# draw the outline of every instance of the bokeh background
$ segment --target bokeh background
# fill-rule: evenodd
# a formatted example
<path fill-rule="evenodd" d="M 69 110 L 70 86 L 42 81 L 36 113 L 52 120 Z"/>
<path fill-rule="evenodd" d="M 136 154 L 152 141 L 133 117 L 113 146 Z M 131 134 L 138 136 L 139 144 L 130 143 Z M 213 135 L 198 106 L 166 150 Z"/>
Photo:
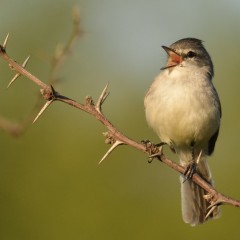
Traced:
<path fill-rule="evenodd" d="M 55 85 L 56 89 L 65 95 L 81 102 L 89 95 L 96 99 L 108 81 L 111 93 L 104 107 L 104 112 L 117 128 L 135 140 L 149 139 L 158 143 L 158 139 L 145 122 L 143 100 L 146 90 L 165 62 L 166 55 L 161 46 L 170 44 L 179 39 L 186 37 L 195 37 L 205 41 L 205 45 L 212 57 L 215 67 L 215 77 L 214 81 L 222 102 L 223 116 L 221 130 L 215 152 L 209 161 L 214 176 L 216 188 L 225 194 L 240 199 L 240 162 L 239 143 L 240 127 L 239 123 L 240 83 L 239 79 L 240 71 L 239 57 L 240 53 L 240 4 L 239 0 L 217 1 L 124 0 L 120 1 L 106 0 L 40 0 L 1 0 L 0 17 L 0 38 L 2 42 L 9 31 L 8 54 L 21 63 L 30 53 L 31 57 L 27 69 L 47 83 L 51 68 L 50 61 L 56 46 L 67 41 L 72 29 L 71 12 L 76 4 L 81 10 L 81 23 L 84 33 L 58 72 L 59 82 Z M 45 239 L 177 239 L 239 239 L 240 209 L 228 206 L 222 207 L 222 218 L 194 228 L 184 224 L 181 218 L 179 180 L 177 173 L 156 161 L 149 165 L 145 155 L 129 147 L 122 147 L 113 152 L 109 158 L 99 167 L 98 162 L 109 146 L 105 145 L 102 133 L 106 129 L 92 117 L 62 103 L 54 103 L 34 125 L 30 125 L 24 133 L 16 138 L 2 130 L 0 136 L 0 239 L 12 240 Z M 13 74 L 4 61 L 0 59 L 0 116 L 16 123 L 23 121 L 31 112 L 38 98 L 39 88 L 22 76 L 9 90 L 6 87 Z M 169 155 L 176 160 L 175 156 Z"/>

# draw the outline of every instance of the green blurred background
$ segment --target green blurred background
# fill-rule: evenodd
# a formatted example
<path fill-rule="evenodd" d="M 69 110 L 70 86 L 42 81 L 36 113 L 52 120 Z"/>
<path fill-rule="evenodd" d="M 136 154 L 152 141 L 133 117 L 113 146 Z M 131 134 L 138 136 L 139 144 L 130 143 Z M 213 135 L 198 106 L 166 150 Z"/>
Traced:
<path fill-rule="evenodd" d="M 146 90 L 165 62 L 166 55 L 160 46 L 170 44 L 179 39 L 186 37 L 194 37 L 202 39 L 211 55 L 215 66 L 215 77 L 214 81 L 222 102 L 223 116 L 221 131 L 214 155 L 209 161 L 214 176 L 216 188 L 225 194 L 240 199 L 240 186 L 239 120 L 240 84 L 239 78 L 240 68 L 239 60 L 240 24 L 240 4 L 239 0 L 217 1 L 121 0 L 51 0 L 32 1 L 1 0 L 0 17 L 0 36 L 1 42 L 9 31 L 11 33 L 7 52 L 20 63 L 30 54 L 31 58 L 27 68 L 46 83 L 51 66 L 47 59 L 51 57 L 57 44 L 66 42 L 72 30 L 71 14 L 73 6 L 78 5 L 81 10 L 82 27 L 85 32 L 58 73 L 60 81 L 55 88 L 65 95 L 82 102 L 87 94 L 96 99 L 108 81 L 111 94 L 104 106 L 104 112 L 119 130 L 135 140 L 150 139 L 156 142 L 159 140 L 145 122 L 143 100 Z M 62 103 L 57 103 L 52 105 L 36 123 L 30 126 L 22 136 L 15 138 L 3 131 L 0 132 L 0 239 L 8 240 L 49 239 L 158 239 L 239 239 L 240 209 L 227 206 L 222 207 L 222 218 L 194 228 L 184 224 L 181 218 L 179 180 L 178 174 L 156 161 L 149 165 L 145 155 L 129 147 L 120 147 L 99 167 L 98 162 L 109 146 L 105 145 L 102 133 L 106 129 L 92 117 Z M 0 59 L 0 106 L 1 116 L 17 122 L 23 120 L 31 111 L 37 99 L 39 88 L 22 76 L 10 89 L 5 89 L 13 74 L 4 61 Z"/>

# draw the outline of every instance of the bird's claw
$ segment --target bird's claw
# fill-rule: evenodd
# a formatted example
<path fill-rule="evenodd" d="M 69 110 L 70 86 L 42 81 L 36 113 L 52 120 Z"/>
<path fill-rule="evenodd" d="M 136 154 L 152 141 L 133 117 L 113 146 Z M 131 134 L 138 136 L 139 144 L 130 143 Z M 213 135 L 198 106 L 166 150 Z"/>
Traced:
<path fill-rule="evenodd" d="M 185 173 L 183 173 L 186 178 L 185 181 L 189 179 L 193 179 L 192 178 L 194 174 L 195 172 L 196 174 L 197 163 L 195 161 L 191 161 L 186 167 L 185 171 L 183 172 Z"/>

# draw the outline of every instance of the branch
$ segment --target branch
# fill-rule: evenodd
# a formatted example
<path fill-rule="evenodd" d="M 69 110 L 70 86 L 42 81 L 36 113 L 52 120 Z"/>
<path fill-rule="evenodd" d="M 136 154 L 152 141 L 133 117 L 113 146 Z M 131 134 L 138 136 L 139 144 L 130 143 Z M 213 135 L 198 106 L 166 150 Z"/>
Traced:
<path fill-rule="evenodd" d="M 80 12 L 79 8 L 75 6 L 73 9 L 72 14 L 72 21 L 73 25 L 72 27 L 72 31 L 65 45 L 60 44 L 56 47 L 54 55 L 52 59 L 51 60 L 51 69 L 49 75 L 49 81 L 52 85 L 53 84 L 58 80 L 57 75 L 60 67 L 66 58 L 71 52 L 74 45 L 78 39 L 78 38 L 82 36 L 84 32 L 81 28 L 80 25 Z"/>
<path fill-rule="evenodd" d="M 11 135 L 15 137 L 18 137 L 22 132 L 26 124 L 29 124 L 26 122 L 25 121 L 20 124 L 18 122 L 10 121 L 10 120 L 0 116 L 0 129 L 4 130 L 6 132 Z"/>
<path fill-rule="evenodd" d="M 65 96 L 62 95 L 54 89 L 51 85 L 49 86 L 25 69 L 25 66 L 21 65 L 14 61 L 11 57 L 7 55 L 6 50 L 7 40 L 5 40 L 3 46 L 0 45 L 0 57 L 6 61 L 17 73 L 26 77 L 41 88 L 41 92 L 43 97 L 47 102 L 41 110 L 34 121 L 36 121 L 41 114 L 43 114 L 47 107 L 51 105 L 56 101 L 60 101 L 71 106 L 83 111 L 93 116 L 105 126 L 109 130 L 104 135 L 106 139 L 105 142 L 112 145 L 110 148 L 100 161 L 100 163 L 115 149 L 119 146 L 123 145 L 127 145 L 139 150 L 148 155 L 151 159 L 155 158 L 181 174 L 184 174 L 185 170 L 183 167 L 169 159 L 165 155 L 162 150 L 162 146 L 155 145 L 147 141 L 139 143 L 129 138 L 118 130 L 104 115 L 102 111 L 102 106 L 106 99 L 109 94 L 107 90 L 107 85 L 103 90 L 96 104 L 94 102 L 92 98 L 88 95 L 86 98 L 85 104 L 82 104 Z M 209 210 L 208 215 L 219 205 L 226 204 L 232 205 L 236 207 L 240 207 L 240 201 L 234 199 L 226 196 L 220 193 L 196 173 L 194 173 L 192 179 L 194 182 L 205 190 L 208 194 L 205 198 L 209 201 L 211 205 Z"/>
<path fill-rule="evenodd" d="M 82 36 L 83 32 L 80 26 L 80 13 L 79 8 L 75 6 L 72 12 L 72 31 L 65 45 L 60 44 L 56 47 L 55 52 L 53 56 L 50 60 L 51 62 L 51 66 L 48 79 L 49 84 L 56 84 L 60 78 L 57 75 L 59 71 L 60 67 L 68 56 L 72 51 L 73 47 L 77 41 L 78 38 Z M 40 94 L 36 102 L 31 111 L 21 122 L 14 122 L 6 118 L 0 116 L 0 129 L 2 129 L 13 136 L 16 137 L 20 136 L 27 129 L 31 123 L 36 121 L 41 114 L 41 111 L 34 120 L 34 117 L 36 113 L 36 109 L 39 109 L 39 105 L 42 101 Z M 16 73 L 6 88 L 9 88 L 21 75 L 17 70 Z M 8 45 L 9 34 L 7 34 L 1 49 L 6 51 L 7 43 Z M 29 60 L 30 56 L 28 56 L 21 66 L 25 68 Z M 42 113 L 51 103 L 52 102 L 45 104 L 42 109 Z M 13 70 L 15 70 L 13 66 L 9 62 L 9 67 Z M 40 90 L 42 92 L 46 91 L 44 88 Z"/>

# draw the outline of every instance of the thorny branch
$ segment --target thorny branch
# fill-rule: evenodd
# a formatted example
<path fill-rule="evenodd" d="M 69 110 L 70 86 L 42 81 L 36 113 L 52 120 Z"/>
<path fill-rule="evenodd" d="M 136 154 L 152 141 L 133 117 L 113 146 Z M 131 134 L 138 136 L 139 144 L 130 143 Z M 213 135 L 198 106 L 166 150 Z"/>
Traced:
<path fill-rule="evenodd" d="M 128 145 L 137 149 L 147 154 L 151 159 L 155 158 L 162 162 L 179 173 L 184 174 L 185 170 L 183 167 L 169 159 L 165 155 L 162 150 L 162 145 L 160 147 L 149 142 L 139 143 L 129 138 L 125 135 L 117 130 L 113 125 L 104 115 L 102 111 L 102 106 L 106 99 L 109 93 L 107 90 L 108 85 L 104 88 L 96 104 L 95 104 L 91 96 L 87 96 L 84 105 L 63 95 L 56 91 L 51 85 L 49 86 L 25 69 L 27 61 L 26 61 L 21 65 L 15 61 L 7 54 L 6 49 L 8 38 L 10 36 L 7 36 L 3 44 L 4 45 L 0 45 L 0 57 L 6 61 L 16 72 L 16 76 L 24 76 L 33 82 L 41 88 L 41 93 L 43 97 L 46 101 L 46 103 L 40 111 L 34 121 L 35 122 L 40 116 L 50 105 L 56 101 L 60 101 L 64 103 L 74 107 L 87 113 L 93 116 L 105 126 L 109 130 L 103 134 L 106 138 L 105 142 L 108 144 L 112 144 L 110 148 L 100 161 L 99 164 L 116 148 L 121 145 Z M 240 208 L 240 201 L 233 199 L 222 194 L 215 189 L 203 179 L 196 173 L 192 176 L 192 179 L 195 183 L 207 191 L 208 193 L 205 197 L 211 204 L 209 209 L 208 216 L 218 205 L 227 204 L 232 205 Z"/>
<path fill-rule="evenodd" d="M 51 84 L 56 84 L 59 79 L 57 75 L 60 67 L 68 55 L 70 55 L 74 45 L 79 37 L 81 37 L 84 32 L 80 26 L 80 16 L 79 7 L 75 6 L 72 12 L 72 30 L 70 35 L 65 45 L 60 44 L 57 46 L 53 55 L 54 56 L 49 59 L 51 66 L 47 83 Z M 19 122 L 12 121 L 0 115 L 0 128 L 13 136 L 17 137 L 23 133 L 29 126 L 33 122 L 37 119 L 36 114 L 36 110 L 39 109 L 39 106 L 42 102 L 42 98 L 40 94 L 36 101 L 36 102 L 31 111 L 24 119 Z M 17 70 L 16 73 L 12 79 L 9 83 L 7 87 L 8 88 L 14 83 L 17 78 L 21 76 L 21 75 Z M 5 39 L 2 45 L 2 49 L 6 49 L 9 37 L 9 33 Z M 29 60 L 30 56 L 28 56 L 21 66 L 25 68 Z M 9 61 L 9 67 L 14 70 L 14 69 Z M 40 91 L 46 91 L 45 86 L 41 86 L 44 88 Z M 45 109 L 51 103 L 47 102 Z"/>

